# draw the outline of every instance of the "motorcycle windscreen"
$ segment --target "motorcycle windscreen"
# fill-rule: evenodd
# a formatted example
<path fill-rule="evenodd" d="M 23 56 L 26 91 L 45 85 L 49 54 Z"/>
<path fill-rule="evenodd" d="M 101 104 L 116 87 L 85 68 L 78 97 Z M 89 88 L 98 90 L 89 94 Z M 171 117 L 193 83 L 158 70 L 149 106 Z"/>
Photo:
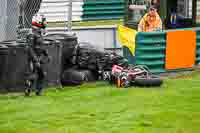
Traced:
<path fill-rule="evenodd" d="M 165 66 L 166 70 L 171 70 L 180 69 L 191 68 L 195 65 L 196 53 L 196 31 L 184 30 L 182 31 L 171 31 L 167 32 L 166 57 L 166 62 Z"/>

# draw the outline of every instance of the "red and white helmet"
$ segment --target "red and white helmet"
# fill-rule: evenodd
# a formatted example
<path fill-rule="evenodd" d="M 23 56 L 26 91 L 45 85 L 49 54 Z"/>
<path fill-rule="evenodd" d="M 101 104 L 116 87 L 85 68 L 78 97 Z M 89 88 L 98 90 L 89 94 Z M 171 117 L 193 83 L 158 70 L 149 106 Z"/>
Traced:
<path fill-rule="evenodd" d="M 46 28 L 48 24 L 44 15 L 36 14 L 37 15 L 33 16 L 32 23 L 32 27 L 35 28 L 40 28 L 45 29 Z"/>

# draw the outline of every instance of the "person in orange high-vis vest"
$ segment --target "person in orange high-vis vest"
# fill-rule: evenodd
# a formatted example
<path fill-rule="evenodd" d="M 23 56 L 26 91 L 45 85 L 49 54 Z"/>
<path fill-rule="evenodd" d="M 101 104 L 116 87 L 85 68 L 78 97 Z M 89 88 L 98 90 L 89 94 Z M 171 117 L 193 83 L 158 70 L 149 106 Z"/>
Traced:
<path fill-rule="evenodd" d="M 146 13 L 140 21 L 138 27 L 138 32 L 147 32 L 158 31 L 162 30 L 162 21 L 158 13 L 157 14 L 157 10 L 155 6 L 151 6 L 149 9 L 148 13 Z"/>

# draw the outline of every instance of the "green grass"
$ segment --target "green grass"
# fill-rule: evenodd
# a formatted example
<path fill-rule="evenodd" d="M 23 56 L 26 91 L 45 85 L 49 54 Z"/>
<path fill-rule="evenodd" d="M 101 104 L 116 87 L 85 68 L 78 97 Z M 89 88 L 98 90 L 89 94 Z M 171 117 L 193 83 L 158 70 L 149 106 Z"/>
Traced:
<path fill-rule="evenodd" d="M 72 26 L 74 27 L 87 26 L 96 26 L 111 25 L 123 25 L 123 20 L 119 19 L 121 20 L 108 20 L 94 21 L 85 21 L 77 22 L 73 22 Z M 61 22 L 55 22 L 57 23 L 53 22 L 55 23 L 50 23 L 49 22 L 48 27 L 52 28 L 53 27 L 62 27 L 67 26 L 67 23 Z"/>
<path fill-rule="evenodd" d="M 45 91 L 44 96 L 38 97 L 34 96 L 30 97 L 24 97 L 23 94 L 16 94 L 0 95 L 0 133 L 199 133 L 200 129 L 200 73 L 198 72 L 190 76 L 186 76 L 170 79 L 166 79 L 164 85 L 159 88 L 138 88 L 120 89 L 102 82 L 87 84 L 77 87 L 68 87 L 63 90 L 50 89 Z"/>

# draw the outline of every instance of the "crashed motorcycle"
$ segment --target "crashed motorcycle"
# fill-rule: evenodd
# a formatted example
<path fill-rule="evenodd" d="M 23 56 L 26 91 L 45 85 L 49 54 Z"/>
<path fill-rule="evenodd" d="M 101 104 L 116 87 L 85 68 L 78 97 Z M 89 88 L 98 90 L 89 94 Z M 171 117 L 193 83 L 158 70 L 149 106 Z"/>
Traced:
<path fill-rule="evenodd" d="M 113 65 L 111 73 L 107 71 L 103 73 L 104 80 L 106 80 L 117 85 L 117 87 L 123 87 L 138 86 L 147 86 L 145 87 L 152 86 L 161 86 L 163 82 L 163 80 L 161 77 L 151 74 L 149 70 L 146 66 L 131 66 L 131 65 L 127 67 L 122 67 L 117 65 Z"/>

